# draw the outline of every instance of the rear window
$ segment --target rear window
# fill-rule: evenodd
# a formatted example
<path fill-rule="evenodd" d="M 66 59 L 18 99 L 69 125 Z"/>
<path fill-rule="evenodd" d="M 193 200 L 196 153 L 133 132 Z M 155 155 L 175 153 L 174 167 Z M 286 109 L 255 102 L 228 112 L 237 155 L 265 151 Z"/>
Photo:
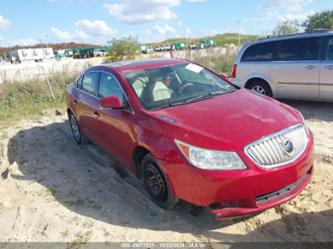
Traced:
<path fill-rule="evenodd" d="M 281 41 L 279 42 L 279 46 L 277 58 L 280 61 L 289 61 L 312 60 L 319 60 L 319 58 L 320 38 L 309 38 L 305 39 L 296 39 Z"/>
<path fill-rule="evenodd" d="M 99 78 L 99 73 L 97 72 L 91 72 L 93 73 L 88 73 L 84 75 L 81 85 L 81 89 L 88 93 L 95 95 L 97 95 L 97 89 Z"/>
<path fill-rule="evenodd" d="M 276 42 L 269 42 L 269 43 L 265 43 L 253 45 L 248 48 L 244 53 L 242 57 L 241 61 L 271 61 L 273 57 L 273 54 Z"/>

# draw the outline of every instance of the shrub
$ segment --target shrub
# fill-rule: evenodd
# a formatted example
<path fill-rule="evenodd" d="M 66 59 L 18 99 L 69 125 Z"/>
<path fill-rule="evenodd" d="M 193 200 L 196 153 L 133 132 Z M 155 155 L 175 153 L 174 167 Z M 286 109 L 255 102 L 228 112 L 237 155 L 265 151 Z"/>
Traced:
<path fill-rule="evenodd" d="M 224 73 L 230 76 L 231 74 L 232 67 L 234 62 L 234 56 L 232 55 L 215 55 L 211 56 L 199 56 L 191 58 L 191 60 L 200 64 L 216 72 L 217 73 Z"/>
<path fill-rule="evenodd" d="M 43 110 L 49 108 L 63 108 L 65 105 L 65 94 L 66 86 L 75 79 L 76 75 L 64 75 L 56 74 L 48 78 L 49 79 L 55 99 L 52 99 L 46 82 L 43 80 L 37 80 L 22 82 L 5 83 L 0 85 L 0 122 L 3 124 L 9 121 L 24 118 L 24 117 L 39 114 Z"/>
<path fill-rule="evenodd" d="M 114 39 L 110 42 L 110 46 L 107 53 L 107 57 L 106 62 L 111 61 L 119 61 L 127 59 L 134 59 L 137 54 L 139 54 L 139 50 L 140 46 L 137 39 L 130 36 L 129 37 L 125 37 L 120 39 Z"/>

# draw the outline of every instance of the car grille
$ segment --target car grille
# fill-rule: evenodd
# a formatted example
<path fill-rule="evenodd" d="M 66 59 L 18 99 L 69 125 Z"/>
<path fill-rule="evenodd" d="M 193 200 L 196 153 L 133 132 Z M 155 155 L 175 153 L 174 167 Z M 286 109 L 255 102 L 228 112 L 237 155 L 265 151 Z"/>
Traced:
<path fill-rule="evenodd" d="M 258 165 L 264 168 L 272 168 L 281 166 L 296 160 L 305 150 L 308 142 L 308 138 L 305 126 L 303 124 L 299 124 L 283 130 L 269 136 L 263 138 L 245 147 L 245 153 Z"/>

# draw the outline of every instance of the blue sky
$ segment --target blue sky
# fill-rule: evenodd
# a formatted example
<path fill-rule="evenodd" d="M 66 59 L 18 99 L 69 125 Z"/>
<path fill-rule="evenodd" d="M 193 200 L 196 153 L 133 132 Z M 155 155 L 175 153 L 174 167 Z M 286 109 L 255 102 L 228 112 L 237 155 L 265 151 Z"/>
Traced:
<path fill-rule="evenodd" d="M 120 37 L 130 35 L 136 36 L 140 42 L 158 41 L 172 37 L 194 37 L 229 32 L 237 32 L 239 21 L 241 33 L 252 34 L 269 34 L 279 22 L 287 20 L 295 20 L 302 21 L 309 15 L 321 10 L 333 9 L 332 0 L 233 0 L 229 1 L 219 0 L 32 0 L 28 1 L 16 0 L 6 0 L 1 2 L 0 13 L 0 46 L 23 45 L 31 45 L 40 41 L 55 42 L 64 42 L 71 41 L 103 44 L 115 37 Z"/>

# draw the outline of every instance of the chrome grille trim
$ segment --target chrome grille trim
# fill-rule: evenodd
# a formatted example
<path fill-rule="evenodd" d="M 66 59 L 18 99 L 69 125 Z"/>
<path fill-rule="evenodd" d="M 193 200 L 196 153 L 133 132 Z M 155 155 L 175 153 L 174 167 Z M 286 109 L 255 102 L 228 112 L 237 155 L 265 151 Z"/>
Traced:
<path fill-rule="evenodd" d="M 259 166 L 266 169 L 273 168 L 285 165 L 294 161 L 298 159 L 304 152 L 307 146 L 308 142 L 308 137 L 307 133 L 306 128 L 303 124 L 297 124 L 273 134 L 262 138 L 248 145 L 244 149 L 244 151 L 249 158 Z M 288 143 L 290 143 L 291 141 L 292 151 L 289 153 L 286 148 Z"/>

